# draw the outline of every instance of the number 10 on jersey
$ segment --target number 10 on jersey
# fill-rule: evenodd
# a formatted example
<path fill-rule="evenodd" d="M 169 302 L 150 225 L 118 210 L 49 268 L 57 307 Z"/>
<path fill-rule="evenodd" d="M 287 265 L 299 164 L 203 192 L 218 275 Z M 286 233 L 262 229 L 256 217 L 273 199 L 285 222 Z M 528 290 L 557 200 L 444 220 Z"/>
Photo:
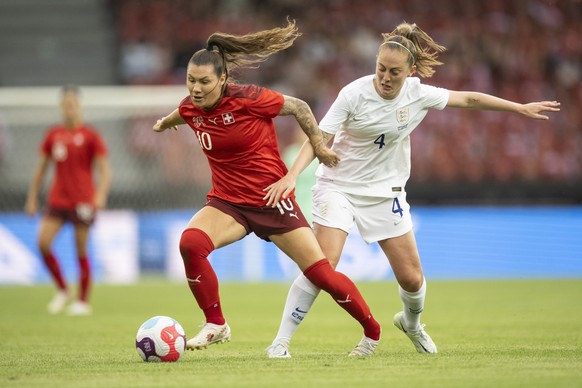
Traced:
<path fill-rule="evenodd" d="M 211 150 L 212 148 L 212 141 L 209 133 L 198 131 L 196 131 L 196 134 L 201 147 L 206 150 Z"/>

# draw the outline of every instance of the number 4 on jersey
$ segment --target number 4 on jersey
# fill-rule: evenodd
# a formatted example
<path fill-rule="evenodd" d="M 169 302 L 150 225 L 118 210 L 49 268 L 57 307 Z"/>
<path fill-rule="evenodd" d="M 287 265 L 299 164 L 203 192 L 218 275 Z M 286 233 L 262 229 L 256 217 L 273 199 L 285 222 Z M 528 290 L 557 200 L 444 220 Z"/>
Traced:
<path fill-rule="evenodd" d="M 385 141 L 384 143 L 385 137 L 385 136 L 386 135 L 382 134 L 377 138 L 375 139 L 374 144 L 376 144 L 380 147 L 378 148 L 381 149 L 385 146 Z"/>

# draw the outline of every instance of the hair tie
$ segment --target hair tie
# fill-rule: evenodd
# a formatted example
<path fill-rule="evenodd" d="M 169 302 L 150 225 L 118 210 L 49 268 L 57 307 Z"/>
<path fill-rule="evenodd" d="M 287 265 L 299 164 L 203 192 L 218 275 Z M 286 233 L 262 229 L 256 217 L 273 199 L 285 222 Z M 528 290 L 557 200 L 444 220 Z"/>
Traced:
<path fill-rule="evenodd" d="M 218 45 L 214 44 L 208 44 L 206 48 L 207 51 L 212 52 L 216 52 L 221 56 L 224 68 L 224 72 L 228 78 L 228 70 L 226 57 L 224 52 Z"/>
<path fill-rule="evenodd" d="M 413 66 L 415 62 L 415 58 L 410 49 L 407 48 L 407 47 L 400 43 L 396 41 L 387 41 L 382 44 L 395 44 L 405 49 L 410 55 L 413 61 L 412 62 Z"/>

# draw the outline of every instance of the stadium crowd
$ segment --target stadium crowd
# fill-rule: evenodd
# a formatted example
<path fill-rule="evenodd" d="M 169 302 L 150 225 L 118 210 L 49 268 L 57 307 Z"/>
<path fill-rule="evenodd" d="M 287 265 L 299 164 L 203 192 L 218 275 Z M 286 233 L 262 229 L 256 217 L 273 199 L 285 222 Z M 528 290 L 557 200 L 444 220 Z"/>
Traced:
<path fill-rule="evenodd" d="M 119 35 L 119 77 L 123 84 L 183 84 L 186 64 L 192 52 L 206 45 L 205 38 L 215 31 L 239 34 L 284 25 L 287 17 L 296 20 L 302 35 L 290 49 L 275 56 L 261 66 L 261 70 L 234 75 L 242 83 L 257 83 L 300 98 L 310 103 L 317 119 L 321 119 L 341 88 L 358 77 L 373 73 L 376 55 L 382 32 L 390 32 L 401 21 L 414 22 L 448 49 L 438 58 L 447 65 L 436 68 L 436 74 L 424 83 L 456 90 L 478 90 L 516 101 L 558 100 L 562 103 L 561 112 L 545 122 L 497 112 L 431 111 L 421 126 L 412 134 L 413 180 L 417 182 L 580 182 L 582 175 L 582 26 L 582 0 L 497 0 L 481 1 L 445 0 L 373 1 L 325 0 L 307 3 L 288 0 L 199 0 L 194 2 L 187 0 L 124 0 L 110 2 Z M 296 129 L 292 121 L 282 120 L 278 122 L 282 150 L 292 141 Z"/>

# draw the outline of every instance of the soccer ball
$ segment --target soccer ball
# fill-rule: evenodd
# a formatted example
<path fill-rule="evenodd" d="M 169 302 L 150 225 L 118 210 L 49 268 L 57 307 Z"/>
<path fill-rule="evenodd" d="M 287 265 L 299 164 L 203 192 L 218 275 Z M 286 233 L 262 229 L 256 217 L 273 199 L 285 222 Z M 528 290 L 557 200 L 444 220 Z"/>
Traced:
<path fill-rule="evenodd" d="M 136 335 L 136 350 L 143 360 L 147 362 L 174 362 L 178 360 L 185 351 L 186 343 L 186 338 L 184 330 L 180 324 L 172 318 L 167 316 L 155 316 L 144 322 L 139 328 Z"/>

